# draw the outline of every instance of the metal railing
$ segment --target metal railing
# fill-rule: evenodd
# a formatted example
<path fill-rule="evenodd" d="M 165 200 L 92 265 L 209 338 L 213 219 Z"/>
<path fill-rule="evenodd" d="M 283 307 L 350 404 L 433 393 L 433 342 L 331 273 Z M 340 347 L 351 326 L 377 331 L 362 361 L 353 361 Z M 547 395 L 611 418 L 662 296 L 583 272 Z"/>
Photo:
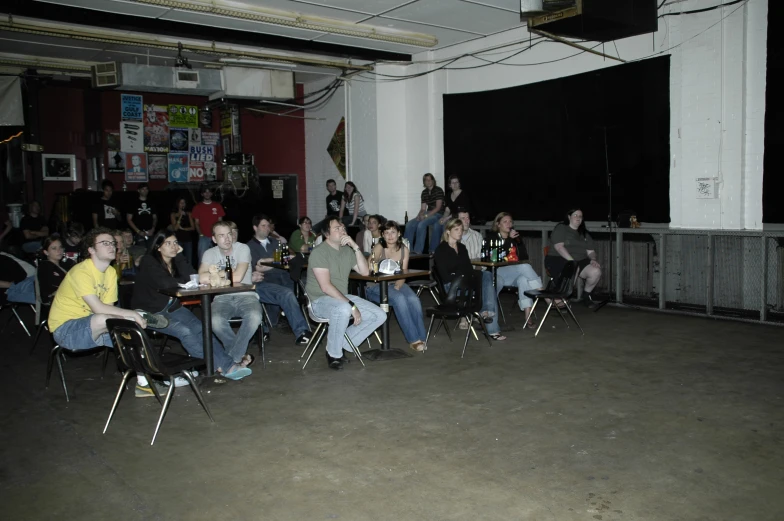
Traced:
<path fill-rule="evenodd" d="M 598 261 L 604 270 L 597 292 L 610 294 L 616 302 L 657 310 L 778 325 L 784 325 L 784 231 L 726 231 L 679 229 L 648 227 L 635 229 L 619 228 L 611 230 L 588 226 L 594 240 Z M 528 223 L 515 223 L 515 228 L 522 234 L 533 268 L 545 278 L 543 246 L 547 245 L 555 223 Z"/>

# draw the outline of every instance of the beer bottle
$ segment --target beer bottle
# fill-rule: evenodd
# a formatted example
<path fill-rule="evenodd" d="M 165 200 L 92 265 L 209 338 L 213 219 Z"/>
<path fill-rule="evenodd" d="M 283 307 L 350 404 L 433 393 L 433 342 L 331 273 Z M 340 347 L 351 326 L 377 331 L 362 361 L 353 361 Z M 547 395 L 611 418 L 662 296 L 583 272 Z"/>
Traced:
<path fill-rule="evenodd" d="M 407 224 L 409 219 L 408 216 L 407 210 L 405 213 L 404 220 L 404 224 Z"/>
<path fill-rule="evenodd" d="M 226 273 L 226 277 L 229 282 L 229 286 L 234 286 L 233 279 L 233 271 L 231 263 L 231 259 L 228 255 L 226 258 L 226 267 L 225 269 Z"/>

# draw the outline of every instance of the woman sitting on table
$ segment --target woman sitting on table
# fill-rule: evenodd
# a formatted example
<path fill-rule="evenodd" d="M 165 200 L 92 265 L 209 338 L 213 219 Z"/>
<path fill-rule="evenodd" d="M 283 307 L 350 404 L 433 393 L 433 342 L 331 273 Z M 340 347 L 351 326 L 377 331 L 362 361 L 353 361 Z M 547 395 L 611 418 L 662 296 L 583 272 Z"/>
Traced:
<path fill-rule="evenodd" d="M 472 276 L 474 269 L 469 258 L 466 247 L 461 241 L 463 233 L 463 224 L 460 219 L 455 218 L 447 222 L 441 242 L 436 249 L 434 255 L 434 265 L 447 291 L 452 281 L 458 276 Z M 493 289 L 492 277 L 489 271 L 483 271 L 482 276 L 482 315 L 487 326 L 488 332 L 493 339 L 498 341 L 507 340 L 505 336 L 501 335 L 496 313 L 496 295 Z"/>
<path fill-rule="evenodd" d="M 64 254 L 64 248 L 61 240 L 59 236 L 50 236 L 43 241 L 42 246 L 41 253 L 43 257 L 38 263 L 37 274 L 41 303 L 45 306 L 50 306 L 56 292 L 68 271 L 75 263 L 67 259 L 63 260 Z"/>
<path fill-rule="evenodd" d="M 313 246 L 316 239 L 316 235 L 312 230 L 312 222 L 310 218 L 305 215 L 298 220 L 299 229 L 294 231 L 291 236 L 289 242 L 289 248 L 292 254 L 309 252 Z"/>
<path fill-rule="evenodd" d="M 346 227 L 359 224 L 367 213 L 364 206 L 364 200 L 361 194 L 357 189 L 353 182 L 349 181 L 345 183 L 343 195 L 339 212 L 339 216 Z"/>
<path fill-rule="evenodd" d="M 363 236 L 361 245 L 363 253 L 370 253 L 377 244 L 382 240 L 381 221 L 381 217 L 377 215 L 372 215 L 368 217 L 367 227 Z"/>
<path fill-rule="evenodd" d="M 497 285 L 496 290 L 497 294 L 505 287 L 516 287 L 518 291 L 519 308 L 525 312 L 526 322 L 526 327 L 532 328 L 536 327 L 529 319 L 530 314 L 533 303 L 531 299 L 525 296 L 524 292 L 532 290 L 543 290 L 542 280 L 536 273 L 528 261 L 528 254 L 519 232 L 513 229 L 513 218 L 508 212 L 501 212 L 495 217 L 492 231 L 496 234 L 489 237 L 503 240 L 503 248 L 508 251 L 512 246 L 516 247 L 518 259 L 524 263 L 497 268 Z"/>
<path fill-rule="evenodd" d="M 577 262 L 577 275 L 585 280 L 585 284 L 582 296 L 584 303 L 589 307 L 594 307 L 597 303 L 592 294 L 602 275 L 601 267 L 597 261 L 595 249 L 591 236 L 587 231 L 583 219 L 583 212 L 578 208 L 570 209 L 565 220 L 554 228 L 550 238 L 550 247 L 545 258 L 545 266 L 553 278 L 557 278 L 568 261 L 573 261 Z"/>
<path fill-rule="evenodd" d="M 138 273 L 135 280 L 132 302 L 133 308 L 165 316 L 169 322 L 168 326 L 157 331 L 177 338 L 190 356 L 198 358 L 204 358 L 201 321 L 175 298 L 170 298 L 160 293 L 159 289 L 170 288 L 189 281 L 190 275 L 197 273 L 184 256 L 179 254 L 183 251 L 177 240 L 175 231 L 163 231 L 156 235 L 147 254 L 142 257 Z M 213 357 L 215 369 L 229 379 L 238 380 L 250 375 L 252 371 L 246 366 L 252 364 L 253 358 L 246 354 L 241 363 L 235 364 L 217 338 L 213 336 Z"/>
<path fill-rule="evenodd" d="M 467 193 L 462 190 L 459 177 L 455 175 L 451 175 L 448 180 L 449 190 L 445 198 L 446 208 L 442 217 L 437 222 L 433 224 L 433 234 L 440 237 L 443 234 L 444 226 L 450 219 L 458 217 L 458 209 L 461 208 L 470 213 L 470 201 Z"/>
<path fill-rule="evenodd" d="M 406 340 L 412 349 L 419 352 L 425 351 L 425 339 L 427 334 L 424 326 L 421 302 L 412 289 L 406 284 L 404 278 L 394 282 L 388 289 L 389 302 L 394 310 L 398 322 Z M 373 247 L 373 257 L 380 264 L 382 260 L 388 259 L 396 261 L 402 270 L 408 269 L 409 249 L 404 245 L 400 226 L 394 221 L 387 221 L 382 228 L 382 240 Z M 366 295 L 369 301 L 380 303 L 380 285 L 374 285 L 366 289 Z"/>

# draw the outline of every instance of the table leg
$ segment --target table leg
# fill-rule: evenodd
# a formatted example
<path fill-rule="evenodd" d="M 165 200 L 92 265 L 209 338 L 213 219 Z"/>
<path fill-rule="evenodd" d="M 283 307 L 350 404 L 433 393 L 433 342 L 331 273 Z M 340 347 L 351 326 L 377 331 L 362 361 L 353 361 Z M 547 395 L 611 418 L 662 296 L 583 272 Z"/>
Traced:
<path fill-rule="evenodd" d="M 203 325 L 202 323 L 203 335 L 203 342 L 204 356 L 206 368 L 206 375 L 211 377 L 214 373 L 213 349 L 212 340 L 211 311 L 211 295 L 206 294 L 201 296 L 202 313 Z"/>
<path fill-rule="evenodd" d="M 389 316 L 387 316 L 387 320 L 382 325 L 382 346 L 378 349 L 373 349 L 362 353 L 363 357 L 373 361 L 382 360 L 388 360 L 411 357 L 411 354 L 399 349 L 394 349 L 390 347 L 389 336 Z M 389 315 L 388 295 L 388 281 L 383 280 L 379 282 L 380 286 L 380 307 Z"/>

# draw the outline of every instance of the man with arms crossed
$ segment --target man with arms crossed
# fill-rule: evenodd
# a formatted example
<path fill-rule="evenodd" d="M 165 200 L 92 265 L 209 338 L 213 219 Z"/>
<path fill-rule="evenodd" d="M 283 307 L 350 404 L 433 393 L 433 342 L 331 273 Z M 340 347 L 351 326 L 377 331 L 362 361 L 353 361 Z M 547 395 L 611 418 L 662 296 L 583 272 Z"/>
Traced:
<path fill-rule="evenodd" d="M 111 318 L 125 318 L 136 322 L 143 328 L 149 327 L 162 328 L 168 326 L 168 320 L 159 315 L 119 308 L 115 304 L 118 299 L 118 283 L 116 269 L 110 269 L 110 263 L 115 259 L 116 243 L 111 230 L 100 227 L 91 230 L 85 237 L 82 242 L 86 259 L 75 266 L 66 274 L 54 298 L 48 320 L 48 325 L 56 342 L 67 349 L 74 350 L 90 349 L 100 346 L 113 347 L 105 321 Z M 153 396 L 152 392 L 145 377 L 137 375 L 137 396 Z"/>
<path fill-rule="evenodd" d="M 212 306 L 212 318 L 211 322 L 214 333 L 222 343 L 226 352 L 236 364 L 248 367 L 253 363 L 254 357 L 246 353 L 249 341 L 256 332 L 262 320 L 262 310 L 255 290 L 244 292 L 218 295 L 214 299 Z M 212 240 L 218 245 L 207 250 L 202 257 L 199 271 L 200 283 L 209 284 L 209 265 L 216 265 L 219 270 L 225 270 L 228 257 L 231 263 L 234 284 L 251 284 L 251 255 L 248 246 L 242 243 L 234 242 L 230 226 L 227 222 L 219 221 L 212 226 Z M 228 321 L 232 318 L 242 318 L 240 330 L 235 334 Z"/>
<path fill-rule="evenodd" d="M 368 264 L 359 246 L 347 235 L 346 230 L 339 217 L 333 216 L 328 218 L 323 234 L 325 239 L 321 244 L 314 248 L 308 261 L 307 291 L 312 303 L 313 312 L 318 316 L 330 319 L 327 340 L 327 361 L 331 369 L 340 370 L 347 359 L 342 351 L 353 351 L 343 336 L 347 333 L 353 344 L 357 347 L 386 320 L 386 314 L 375 304 L 348 293 L 348 280 L 352 269 L 363 275 L 369 275 Z M 349 321 L 353 317 L 353 325 L 349 326 Z"/>

